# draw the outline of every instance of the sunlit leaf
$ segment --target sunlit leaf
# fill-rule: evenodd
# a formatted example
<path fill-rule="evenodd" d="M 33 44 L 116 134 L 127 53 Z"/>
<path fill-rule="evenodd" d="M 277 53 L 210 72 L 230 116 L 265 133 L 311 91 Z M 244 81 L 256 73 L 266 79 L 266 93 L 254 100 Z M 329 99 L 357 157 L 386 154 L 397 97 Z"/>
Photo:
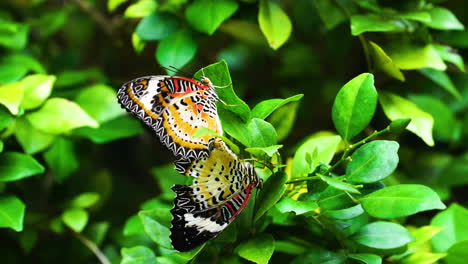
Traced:
<path fill-rule="evenodd" d="M 2 194 L 4 195 L 0 195 L 0 227 L 6 227 L 11 228 L 16 231 L 19 232 L 23 230 L 23 222 L 25 210 L 25 204 L 18 198 L 15 196 Z"/>
<path fill-rule="evenodd" d="M 233 0 L 195 0 L 186 8 L 185 13 L 185 17 L 192 27 L 198 31 L 211 35 L 214 33 L 221 23 L 235 13 L 238 8 L 238 3 Z"/>
<path fill-rule="evenodd" d="M 282 46 L 288 39 L 292 31 L 292 24 L 289 18 L 285 12 L 279 7 L 277 3 L 265 0 L 260 0 L 260 5 L 258 19 L 260 27 L 263 33 L 267 39 L 270 46 L 275 50 Z"/>

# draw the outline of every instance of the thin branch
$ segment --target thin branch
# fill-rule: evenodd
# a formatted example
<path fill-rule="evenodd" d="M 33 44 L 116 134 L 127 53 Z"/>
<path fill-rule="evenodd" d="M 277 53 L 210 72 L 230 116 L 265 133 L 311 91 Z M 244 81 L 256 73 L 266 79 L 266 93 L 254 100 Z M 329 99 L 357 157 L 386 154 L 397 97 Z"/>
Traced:
<path fill-rule="evenodd" d="M 86 13 L 102 28 L 104 32 L 110 36 L 114 35 L 115 30 L 115 25 L 112 21 L 108 19 L 100 12 L 87 2 L 83 0 L 70 0 L 74 2 Z"/>
<path fill-rule="evenodd" d="M 87 238 L 81 234 L 77 232 L 73 231 L 74 234 L 77 239 L 81 241 L 84 245 L 90 249 L 99 260 L 102 264 L 111 264 L 111 263 L 107 257 L 105 255 L 98 247 L 95 243 Z"/>

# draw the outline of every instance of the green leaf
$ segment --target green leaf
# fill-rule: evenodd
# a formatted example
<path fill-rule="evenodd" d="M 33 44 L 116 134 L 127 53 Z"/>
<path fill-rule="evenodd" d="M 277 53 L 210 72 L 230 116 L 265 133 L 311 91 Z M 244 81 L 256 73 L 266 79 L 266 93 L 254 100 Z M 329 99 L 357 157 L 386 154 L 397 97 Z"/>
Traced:
<path fill-rule="evenodd" d="M 451 11 L 445 8 L 438 7 L 434 7 L 429 10 L 430 16 L 431 16 L 431 20 L 432 21 L 423 23 L 425 24 L 429 27 L 436 29 L 443 30 L 462 30 L 465 28 L 464 27 Z"/>
<path fill-rule="evenodd" d="M 103 123 L 121 116 L 126 114 L 125 110 L 122 109 L 119 105 L 115 103 L 115 99 L 117 95 L 114 89 L 106 85 L 98 84 L 82 89 L 76 98 L 75 101 L 83 110 L 95 120 L 99 122 L 99 123 Z"/>
<path fill-rule="evenodd" d="M 43 150 L 52 144 L 55 137 L 56 136 L 44 133 L 34 128 L 26 118 L 21 117 L 16 120 L 15 134 L 16 138 L 24 150 L 26 154 L 34 154 Z"/>
<path fill-rule="evenodd" d="M 170 232 L 169 228 L 171 216 L 168 210 L 164 209 L 157 209 L 141 211 L 140 210 L 139 215 L 140 219 L 143 224 L 145 231 L 152 240 L 159 245 L 168 249 L 172 249 L 170 237 Z"/>
<path fill-rule="evenodd" d="M 279 252 L 284 253 L 291 255 L 299 255 L 304 253 L 308 251 L 308 248 L 304 245 L 302 245 L 293 241 L 285 240 L 275 240 L 275 252 Z"/>
<path fill-rule="evenodd" d="M 257 203 L 257 209 L 254 220 L 256 221 L 272 207 L 279 201 L 286 189 L 285 183 L 288 179 L 286 173 L 282 172 L 278 172 L 277 174 L 271 175 L 265 183 L 262 189 L 259 193 Z"/>
<path fill-rule="evenodd" d="M 11 125 L 14 121 L 15 119 L 13 115 L 5 108 L 7 107 L 0 106 L 0 131 L 6 128 Z"/>
<path fill-rule="evenodd" d="M 335 2 L 326 0 L 314 0 L 313 2 L 316 8 L 321 19 L 324 23 L 327 30 L 331 30 L 332 29 L 343 22 L 347 20 L 346 16 L 343 13 L 339 6 L 337 6 Z"/>
<path fill-rule="evenodd" d="M 0 83 L 5 84 L 17 81 L 19 80 L 30 71 L 35 71 L 33 72 L 45 74 L 45 70 L 41 64 L 37 60 L 30 56 L 19 54 L 12 54 L 14 55 L 4 56 L 2 59 L 0 65 Z"/>
<path fill-rule="evenodd" d="M 40 174 L 45 171 L 44 167 L 31 156 L 20 153 L 12 152 L 7 152 L 0 155 L 0 182 L 14 181 Z"/>
<path fill-rule="evenodd" d="M 429 12 L 423 11 L 411 11 L 409 12 L 405 12 L 396 14 L 396 17 L 399 18 L 417 21 L 420 22 L 426 23 L 431 21 L 431 16 Z"/>
<path fill-rule="evenodd" d="M 60 134 L 68 132 L 75 128 L 85 126 L 98 127 L 98 123 L 93 119 L 77 104 L 71 101 L 61 98 L 52 98 L 47 100 L 45 104 L 37 111 L 27 115 L 27 118 L 34 127 L 44 132 L 52 134 Z"/>
<path fill-rule="evenodd" d="M 139 0 L 139 1 L 131 5 L 125 10 L 124 15 L 125 18 L 137 18 L 144 17 L 149 15 L 156 10 L 156 9 L 158 5 L 156 1 L 154 0 Z"/>
<path fill-rule="evenodd" d="M 360 203 L 356 205 L 348 208 L 337 210 L 328 210 L 323 213 L 324 216 L 335 219 L 344 220 L 351 219 L 355 218 L 364 213 L 364 211 Z"/>
<path fill-rule="evenodd" d="M 21 107 L 27 110 L 35 108 L 39 106 L 49 97 L 56 78 L 54 75 L 33 74 L 26 77 L 21 81 L 23 85 L 24 89 L 24 96 L 21 103 Z"/>
<path fill-rule="evenodd" d="M 294 122 L 296 118 L 297 112 L 299 108 L 299 102 L 292 102 L 278 109 L 269 116 L 268 120 L 275 128 L 277 132 L 278 136 L 278 140 L 279 142 L 286 138 L 290 133 L 293 129 Z"/>
<path fill-rule="evenodd" d="M 10 49 L 17 50 L 22 50 L 26 46 L 28 41 L 29 27 L 27 24 L 22 24 L 9 21 L 0 18 L 0 46 Z"/>
<path fill-rule="evenodd" d="M 151 173 L 154 177 L 157 182 L 159 187 L 162 192 L 161 197 L 166 200 L 172 200 L 174 197 L 174 193 L 170 188 L 175 184 L 186 184 L 188 179 L 184 176 L 176 171 L 173 163 L 162 166 L 156 167 L 151 169 Z M 141 209 L 147 209 L 146 207 Z"/>
<path fill-rule="evenodd" d="M 275 242 L 273 236 L 269 234 L 260 234 L 245 242 L 240 244 L 236 249 L 239 256 L 252 262 L 260 264 L 264 264 L 268 263 L 275 249 Z"/>
<path fill-rule="evenodd" d="M 318 208 L 318 206 L 316 202 L 312 201 L 303 201 L 295 200 L 289 197 L 284 197 L 280 202 L 276 204 L 276 208 L 282 213 L 290 212 L 294 212 L 297 215 L 299 215 L 313 211 Z"/>
<path fill-rule="evenodd" d="M 392 59 L 388 56 L 382 48 L 375 43 L 371 41 L 369 41 L 369 47 L 370 53 L 373 59 L 373 63 L 376 70 L 383 72 L 389 76 L 401 81 L 405 81 L 405 78 L 403 74 L 395 64 Z"/>
<path fill-rule="evenodd" d="M 397 119 L 391 122 L 389 126 L 389 132 L 392 133 L 400 133 L 404 131 L 407 127 L 410 124 L 411 120 L 410 118 L 404 118 L 400 119 Z"/>
<path fill-rule="evenodd" d="M 433 117 L 434 121 L 433 133 L 435 138 L 443 140 L 450 141 L 455 140 L 459 131 L 457 131 L 457 124 L 458 122 L 454 114 L 450 108 L 438 98 L 426 95 L 410 95 L 409 99 L 415 103 L 424 111 L 428 113 Z"/>
<path fill-rule="evenodd" d="M 126 221 L 122 232 L 124 236 L 129 236 L 139 234 L 145 234 L 144 227 L 138 215 L 134 215 L 129 218 Z"/>
<path fill-rule="evenodd" d="M 399 145 L 396 141 L 374 140 L 362 146 L 353 153 L 351 157 L 351 161 L 347 166 L 346 171 L 347 179 L 350 181 L 360 183 L 370 183 L 379 181 L 390 175 L 396 168 L 399 162 L 398 153 Z"/>
<path fill-rule="evenodd" d="M 75 197 L 71 202 L 71 206 L 79 208 L 87 208 L 92 206 L 98 202 L 100 197 L 98 193 L 90 192 L 85 192 Z"/>
<path fill-rule="evenodd" d="M 88 138 L 95 143 L 100 144 L 107 143 L 119 139 L 131 137 L 138 135 L 143 133 L 143 129 L 140 122 L 133 118 L 127 116 L 123 116 L 106 122 L 102 124 L 97 128 L 85 127 L 78 128 L 73 130 L 73 134 Z"/>
<path fill-rule="evenodd" d="M 292 102 L 299 101 L 303 96 L 303 94 L 298 94 L 285 99 L 271 99 L 263 101 L 259 103 L 252 109 L 251 114 L 252 117 L 255 118 L 265 119 L 266 118 L 277 109 L 286 104 L 290 102 Z"/>
<path fill-rule="evenodd" d="M 461 70 L 459 71 L 465 72 L 465 67 L 463 57 L 460 55 L 454 50 L 449 46 L 448 46 L 433 44 L 433 46 L 436 50 L 441 58 L 445 61 L 453 63 L 456 66 Z"/>
<path fill-rule="evenodd" d="M 378 221 L 366 225 L 360 229 L 357 233 L 352 236 L 351 239 L 362 245 L 372 248 L 379 249 L 393 249 L 401 247 L 407 244 L 413 240 L 413 239 L 407 230 L 402 226 L 394 223 Z"/>
<path fill-rule="evenodd" d="M 173 16 L 166 13 L 155 12 L 150 15 L 142 19 L 137 26 L 135 31 L 138 36 L 143 40 L 149 41 L 156 40 L 162 40 L 168 37 L 177 31 L 179 27 L 179 23 L 177 19 Z"/>
<path fill-rule="evenodd" d="M 381 264 L 382 262 L 382 260 L 380 256 L 372 254 L 361 253 L 359 254 L 349 254 L 348 257 L 354 259 L 361 261 L 362 263 L 369 264 Z"/>
<path fill-rule="evenodd" d="M 336 189 L 352 193 L 359 194 L 361 193 L 352 185 L 348 183 L 346 183 L 335 178 L 327 177 L 328 176 L 319 175 L 321 179 L 325 182 L 330 186 Z"/>
<path fill-rule="evenodd" d="M 461 100 L 462 96 L 461 95 L 449 77 L 444 71 L 440 71 L 429 68 L 425 68 L 419 70 L 423 75 L 437 84 L 443 88 L 457 99 Z"/>
<path fill-rule="evenodd" d="M 3 140 L 2 142 L 0 139 L 0 153 L 3 152 L 4 146 Z"/>
<path fill-rule="evenodd" d="M 465 220 L 468 219 L 468 210 L 454 202 L 448 209 L 439 213 L 433 218 L 431 222 L 431 226 L 437 226 L 443 228 L 441 232 L 435 235 L 432 239 L 432 246 L 435 252 L 446 252 L 450 247 L 456 243 L 464 240 L 468 240 L 468 232 L 465 231 L 468 230 L 468 222 Z"/>
<path fill-rule="evenodd" d="M 246 148 L 245 151 L 246 151 L 254 155 L 254 156 L 261 157 L 265 154 L 269 157 L 273 157 L 274 154 L 278 152 L 279 149 L 283 147 L 283 145 L 272 145 L 268 147 L 260 147 Z"/>
<path fill-rule="evenodd" d="M 59 137 L 55 141 L 51 148 L 43 154 L 45 160 L 47 164 L 51 169 L 55 176 L 55 179 L 60 183 L 64 182 L 70 175 L 78 169 L 79 165 L 78 159 L 75 154 L 73 142 L 68 139 Z"/>
<path fill-rule="evenodd" d="M 430 44 L 423 46 L 405 42 L 396 42 L 390 46 L 386 49 L 388 54 L 391 58 L 396 66 L 401 69 L 406 70 L 410 70 L 424 68 L 431 68 L 442 71 L 446 69 L 446 65 L 445 64 L 439 55 L 436 49 Z"/>
<path fill-rule="evenodd" d="M 185 18 L 193 28 L 200 32 L 212 35 L 221 24 L 224 21 L 234 14 L 238 8 L 238 3 L 233 0 L 195 0 L 186 8 L 185 13 Z"/>
<path fill-rule="evenodd" d="M 132 43 L 134 50 L 137 54 L 140 54 L 143 50 L 146 44 L 139 36 L 139 35 L 134 32 L 132 35 Z"/>
<path fill-rule="evenodd" d="M 374 78 L 372 74 L 364 73 L 354 78 L 343 86 L 338 93 L 333 104 L 332 117 L 335 127 L 344 140 L 349 140 L 363 130 L 368 125 L 374 114 L 377 103 L 377 93 L 374 86 Z"/>
<path fill-rule="evenodd" d="M 417 252 L 399 261 L 399 263 L 404 264 L 426 264 L 439 263 L 437 261 L 445 257 L 448 254 L 442 253 L 438 253 L 440 254 L 428 252 Z"/>
<path fill-rule="evenodd" d="M 219 103 L 217 105 L 219 111 L 218 113 L 222 122 L 224 118 L 225 119 L 229 119 L 227 116 L 234 114 L 238 115 L 243 122 L 247 122 L 250 118 L 250 110 L 249 106 L 242 101 L 235 93 L 232 84 L 232 80 L 229 71 L 228 66 L 225 60 L 221 60 L 221 61 L 207 66 L 201 69 L 194 74 L 194 79 L 199 80 L 203 75 L 203 74 L 211 80 L 214 85 L 219 86 L 224 86 L 228 85 L 230 86 L 221 89 L 217 89 L 216 91 L 220 99 L 228 105 L 226 105 Z M 223 114 L 227 112 L 230 113 Z"/>
<path fill-rule="evenodd" d="M 73 209 L 68 209 L 62 214 L 61 218 L 64 223 L 70 228 L 76 232 L 80 233 L 85 227 L 88 221 L 88 214 L 85 210 L 77 208 L 71 208 Z"/>
<path fill-rule="evenodd" d="M 299 147 L 295 153 L 292 166 L 292 170 L 291 174 L 293 178 L 302 176 L 306 175 L 310 173 L 322 162 L 326 164 L 330 162 L 334 155 L 341 141 L 340 137 L 336 135 L 322 135 L 318 133 L 312 136 Z M 308 154 L 309 155 L 314 158 L 309 163 L 306 158 Z M 317 152 L 317 156 L 312 156 L 315 151 Z"/>
<path fill-rule="evenodd" d="M 124 3 L 128 1 L 129 0 L 108 0 L 107 3 L 107 8 L 109 12 L 113 12 L 117 7 Z"/>
<path fill-rule="evenodd" d="M 11 228 L 16 231 L 19 232 L 23 230 L 23 221 L 24 217 L 25 207 L 24 203 L 18 198 L 15 196 L 2 194 L 4 195 L 0 195 L 0 227 L 6 227 Z"/>
<path fill-rule="evenodd" d="M 380 92 L 379 100 L 382 107 L 386 116 L 392 121 L 399 119 L 406 118 L 410 118 L 412 122 L 408 125 L 407 129 L 415 134 L 421 138 L 427 145 L 432 146 L 434 145 L 432 134 L 432 130 L 434 121 L 432 116 L 426 112 L 422 111 L 417 105 L 406 99 L 395 94 L 390 93 L 386 92 Z"/>
<path fill-rule="evenodd" d="M 267 39 L 270 47 L 276 50 L 284 44 L 288 39 L 292 31 L 292 24 L 289 18 L 285 12 L 281 9 L 279 5 L 274 2 L 265 0 L 260 0 L 260 4 L 258 18 L 260 28 Z"/>
<path fill-rule="evenodd" d="M 247 131 L 249 138 L 249 142 L 247 146 L 250 147 L 268 147 L 273 145 L 277 143 L 277 136 L 276 131 L 272 125 L 266 121 L 258 118 L 252 118 L 247 126 Z"/>
<path fill-rule="evenodd" d="M 351 32 L 353 36 L 359 35 L 365 32 L 402 32 L 406 30 L 405 24 L 403 21 L 396 19 L 388 19 L 377 15 L 371 14 L 366 15 L 353 15 L 351 18 Z"/>
<path fill-rule="evenodd" d="M 464 240 L 459 242 L 458 242 L 451 246 L 447 251 L 447 255 L 444 259 L 444 261 L 448 264 L 462 264 L 466 263 L 466 259 L 468 258 L 468 240 Z"/>
<path fill-rule="evenodd" d="M 16 83 L 4 84 L 0 84 L 0 104 L 5 106 L 13 115 L 17 115 L 19 111 L 19 107 L 23 98 L 24 94 L 24 87 L 22 83 L 23 82 L 14 82 Z"/>
<path fill-rule="evenodd" d="M 435 192 L 427 186 L 414 184 L 401 184 L 399 185 L 390 186 L 376 191 L 361 198 L 360 200 L 365 211 L 370 215 L 378 218 L 391 219 L 415 214 L 419 212 L 436 209 L 446 209 L 445 205 L 441 201 L 436 192 Z"/>
<path fill-rule="evenodd" d="M 136 247 L 128 248 L 122 248 L 121 253 L 122 257 L 121 264 L 157 264 L 158 262 L 154 253 L 152 250 L 144 246 L 134 246 Z"/>
<path fill-rule="evenodd" d="M 219 138 L 223 140 L 231 149 L 234 153 L 238 154 L 241 152 L 240 151 L 239 147 L 235 144 L 228 138 L 217 133 L 205 127 L 200 127 L 202 128 L 198 128 L 196 132 L 194 133 L 193 138 L 196 138 L 207 135 L 211 135 L 217 138 Z"/>
<path fill-rule="evenodd" d="M 186 30 L 182 30 L 173 34 L 169 37 L 161 41 L 158 46 L 156 52 L 156 56 L 157 60 L 160 64 L 165 65 L 172 66 L 176 68 L 181 68 L 185 65 L 195 56 L 198 46 L 190 32 Z"/>

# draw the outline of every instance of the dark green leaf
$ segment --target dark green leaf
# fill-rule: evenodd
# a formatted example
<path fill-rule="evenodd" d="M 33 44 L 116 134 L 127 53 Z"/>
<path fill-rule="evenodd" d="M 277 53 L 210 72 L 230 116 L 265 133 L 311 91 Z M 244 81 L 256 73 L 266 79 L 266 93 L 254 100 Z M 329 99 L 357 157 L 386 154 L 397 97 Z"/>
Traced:
<path fill-rule="evenodd" d="M 460 70 L 460 71 L 465 72 L 465 67 L 463 57 L 450 47 L 449 46 L 439 45 L 433 45 L 433 46 L 436 50 L 441 58 L 445 61 L 450 62 L 457 66 Z"/>
<path fill-rule="evenodd" d="M 306 246 L 299 244 L 301 243 L 296 243 L 292 241 L 284 240 L 275 240 L 275 252 L 279 252 L 288 254 L 297 255 L 305 253 L 308 249 Z"/>
<path fill-rule="evenodd" d="M 83 193 L 75 197 L 71 202 L 71 206 L 81 208 L 87 208 L 92 206 L 97 202 L 99 201 L 99 194 L 97 193 L 89 192 L 85 192 L 87 193 Z"/>
<path fill-rule="evenodd" d="M 361 261 L 362 263 L 369 264 L 381 264 L 382 262 L 382 261 L 381 257 L 377 255 L 371 254 L 359 253 L 361 254 L 349 254 L 348 257 L 354 259 Z"/>
<path fill-rule="evenodd" d="M 285 183 L 288 179 L 286 173 L 278 172 L 268 178 L 260 192 L 258 196 L 257 203 L 257 210 L 255 214 L 255 221 L 259 220 L 262 215 L 264 214 L 279 201 L 286 189 Z"/>
<path fill-rule="evenodd" d="M 461 99 L 461 95 L 447 74 L 443 71 L 441 71 L 429 68 L 425 68 L 419 70 L 421 73 L 429 79 L 433 81 L 443 88 L 448 92 L 458 99 Z"/>
<path fill-rule="evenodd" d="M 297 215 L 300 215 L 305 213 L 310 212 L 318 208 L 318 206 L 316 202 L 312 201 L 303 201 L 295 200 L 289 197 L 285 197 L 280 201 L 282 202 L 277 203 L 276 206 L 281 213 L 292 212 L 293 212 Z"/>
<path fill-rule="evenodd" d="M 431 189 L 423 185 L 409 184 L 402 184 L 391 186 L 376 191 L 361 198 L 360 200 L 364 209 L 369 215 L 380 218 L 391 219 L 415 214 L 419 212 L 436 209 L 444 209 L 446 208 L 436 193 Z"/>
<path fill-rule="evenodd" d="M 37 60 L 30 56 L 19 54 L 15 54 L 3 57 L 0 64 L 0 83 L 4 84 L 14 82 L 19 80 L 30 71 L 44 74 L 45 70 L 41 64 Z"/>
<path fill-rule="evenodd" d="M 162 40 L 166 38 L 178 30 L 179 24 L 178 20 L 173 16 L 166 13 L 154 12 L 140 21 L 136 28 L 136 34 L 143 40 L 149 41 L 156 40 Z"/>
<path fill-rule="evenodd" d="M 292 31 L 292 24 L 289 18 L 285 12 L 280 8 L 277 3 L 265 0 L 260 0 L 260 4 L 258 18 L 259 24 L 261 29 L 263 33 L 267 39 L 270 46 L 275 50 L 282 46 L 288 39 Z"/>
<path fill-rule="evenodd" d="M 413 239 L 407 230 L 402 226 L 394 223 L 379 221 L 368 224 L 360 229 L 357 233 L 352 236 L 351 239 L 362 245 L 372 248 L 379 249 L 393 249 L 401 247 L 407 244 L 413 240 Z"/>
<path fill-rule="evenodd" d="M 56 180 L 60 183 L 64 182 L 71 174 L 78 169 L 79 165 L 78 159 L 76 156 L 73 143 L 71 140 L 64 138 L 57 138 L 52 146 L 48 151 L 43 154 L 46 162 L 53 172 Z"/>
<path fill-rule="evenodd" d="M 127 220 L 125 223 L 122 233 L 123 233 L 123 235 L 127 236 L 139 234 L 145 234 L 144 227 L 138 215 L 134 215 L 127 219 Z"/>
<path fill-rule="evenodd" d="M 25 205 L 20 199 L 15 196 L 11 195 L 0 195 L 0 227 L 6 227 L 11 228 L 16 231 L 19 232 L 23 230 L 23 221 L 25 209 Z"/>
<path fill-rule="evenodd" d="M 285 99 L 271 99 L 263 101 L 257 104 L 252 110 L 251 115 L 253 118 L 257 118 L 264 119 L 266 118 L 277 109 L 282 106 L 290 102 L 299 101 L 303 96 L 303 94 L 298 94 Z"/>
<path fill-rule="evenodd" d="M 221 23 L 234 14 L 238 8 L 238 3 L 233 0 L 195 0 L 189 5 L 185 11 L 185 17 L 192 27 L 198 31 L 211 35 L 214 33 Z"/>
<path fill-rule="evenodd" d="M 11 124 L 12 124 L 14 120 L 14 116 L 4 107 L 0 106 L 0 131 L 6 128 Z"/>
<path fill-rule="evenodd" d="M 321 19 L 324 23 L 326 28 L 329 30 L 333 29 L 335 27 L 343 22 L 347 20 L 347 19 L 341 8 L 333 1 L 323 0 L 314 0 L 313 2 L 316 8 Z"/>
<path fill-rule="evenodd" d="M 448 264 L 465 264 L 468 257 L 468 240 L 464 240 L 459 242 L 458 242 L 451 246 L 447 251 L 447 255 L 444 259 L 444 261 Z"/>
<path fill-rule="evenodd" d="M 448 209 L 444 211 L 439 213 L 433 218 L 431 222 L 431 226 L 437 226 L 443 228 L 441 232 L 435 235 L 432 239 L 432 246 L 435 252 L 446 252 L 450 247 L 456 243 L 464 240 L 468 240 L 468 222 L 465 220 L 468 219 L 468 210 L 454 202 Z"/>
<path fill-rule="evenodd" d="M 371 41 L 369 43 L 369 47 L 370 53 L 373 59 L 373 64 L 376 69 L 385 73 L 389 76 L 401 81 L 405 81 L 405 78 L 403 74 L 394 63 L 391 58 L 387 55 L 383 49 L 375 43 Z"/>
<path fill-rule="evenodd" d="M 352 35 L 356 36 L 361 34 L 365 32 L 401 32 L 405 31 L 405 24 L 403 21 L 396 19 L 389 19 L 376 15 L 370 14 L 368 15 L 355 15 L 351 17 L 351 29 Z"/>
<path fill-rule="evenodd" d="M 359 204 L 345 209 L 337 210 L 328 210 L 323 213 L 323 215 L 334 219 L 345 220 L 354 218 L 364 213 L 364 211 L 361 205 L 362 204 Z"/>
<path fill-rule="evenodd" d="M 63 213 L 61 217 L 63 222 L 70 228 L 76 232 L 80 233 L 85 227 L 88 221 L 88 214 L 85 210 L 77 208 L 71 208 L 73 209 L 68 209 Z"/>
<path fill-rule="evenodd" d="M 396 168 L 399 162 L 398 153 L 399 145 L 396 141 L 375 140 L 362 146 L 353 153 L 351 157 L 351 162 L 347 165 L 346 172 L 347 178 L 349 181 L 361 183 L 370 183 L 382 180 L 391 174 Z"/>
<path fill-rule="evenodd" d="M 268 147 L 273 145 L 277 143 L 277 136 L 276 131 L 272 125 L 266 121 L 258 118 L 252 118 L 250 122 L 248 123 L 246 132 L 248 133 L 249 139 L 248 147 Z"/>
<path fill-rule="evenodd" d="M 24 48 L 28 41 L 29 26 L 25 24 L 15 23 L 11 21 L 3 20 L 5 19 L 0 18 L 0 46 L 7 48 L 16 50 L 20 50 Z"/>
<path fill-rule="evenodd" d="M 157 264 L 158 262 L 154 253 L 152 250 L 144 246 L 134 246 L 136 247 L 128 248 L 122 248 L 121 252 L 122 258 L 121 264 Z"/>
<path fill-rule="evenodd" d="M 242 257 L 246 259 L 255 263 L 262 264 L 267 264 L 272 256 L 275 249 L 275 242 L 273 236 L 269 234 L 259 234 L 253 238 L 239 245 L 236 249 L 237 253 Z"/>
<path fill-rule="evenodd" d="M 133 118 L 127 116 L 123 116 L 106 122 L 102 124 L 98 128 L 84 127 L 78 128 L 73 130 L 73 134 L 88 138 L 95 143 L 99 144 L 106 143 L 110 142 L 114 140 L 135 136 L 143 133 L 143 129 L 140 122 Z"/>
<path fill-rule="evenodd" d="M 186 30 L 182 30 L 175 33 L 161 41 L 158 46 L 156 52 L 156 58 L 158 62 L 162 65 L 172 66 L 176 68 L 181 68 L 185 65 L 195 56 L 198 46 L 190 32 Z"/>
<path fill-rule="evenodd" d="M 342 87 L 335 98 L 332 111 L 332 116 L 335 127 L 340 134 L 345 140 L 349 140 L 363 130 L 368 125 L 374 114 L 377 103 L 377 93 L 374 86 L 374 78 L 372 74 L 364 73 L 354 78 Z"/>
<path fill-rule="evenodd" d="M 394 122 L 393 120 L 389 126 L 389 132 L 398 134 L 404 131 L 411 121 L 411 119 L 409 118 L 403 118 L 401 119 L 395 119 Z"/>
<path fill-rule="evenodd" d="M 254 155 L 254 156 L 261 157 L 265 154 L 269 157 L 271 157 L 276 153 L 277 153 L 279 149 L 283 147 L 283 145 L 272 145 L 268 147 L 260 147 L 246 148 L 245 151 L 246 151 Z"/>
<path fill-rule="evenodd" d="M 352 193 L 359 194 L 361 193 L 352 185 L 348 183 L 346 183 L 335 178 L 328 177 L 326 176 L 320 175 L 320 178 L 330 186 L 336 189 Z"/>
<path fill-rule="evenodd" d="M 43 150 L 52 144 L 55 137 L 56 136 L 44 133 L 34 128 L 27 119 L 21 117 L 16 120 L 15 134 L 16 138 L 22 147 L 26 154 L 34 154 Z"/>
<path fill-rule="evenodd" d="M 275 128 L 277 132 L 278 136 L 278 140 L 279 142 L 286 138 L 290 133 L 293 129 L 294 122 L 296 118 L 298 107 L 299 109 L 299 102 L 292 102 L 278 109 L 269 116 L 268 120 Z"/>
<path fill-rule="evenodd" d="M 429 10 L 430 15 L 431 17 L 431 21 L 429 22 L 425 22 L 425 24 L 429 27 L 436 29 L 443 30 L 462 30 L 465 28 L 464 27 L 451 11 L 445 8 L 437 7 L 433 7 L 433 8 Z"/>
<path fill-rule="evenodd" d="M 33 176 L 44 172 L 45 168 L 32 157 L 21 153 L 11 152 L 8 152 L 0 154 L 0 182 L 10 181 L 14 181 Z"/>
<path fill-rule="evenodd" d="M 143 224 L 145 231 L 152 240 L 159 245 L 168 249 L 172 249 L 170 237 L 170 232 L 169 228 L 171 216 L 168 210 L 164 209 L 155 209 L 151 210 L 140 211 L 139 214 L 140 219 Z"/>

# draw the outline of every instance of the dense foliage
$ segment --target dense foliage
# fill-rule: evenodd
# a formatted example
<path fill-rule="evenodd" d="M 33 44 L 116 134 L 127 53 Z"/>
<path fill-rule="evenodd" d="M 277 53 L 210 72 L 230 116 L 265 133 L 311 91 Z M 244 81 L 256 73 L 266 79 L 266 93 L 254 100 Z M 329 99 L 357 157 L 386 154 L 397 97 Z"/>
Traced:
<path fill-rule="evenodd" d="M 468 83 L 464 62 L 468 41 L 466 3 L 462 1 L 424 0 L 193 0 L 6 0 L 0 2 L 0 228 L 0 263 L 114 263 L 131 264 L 152 263 L 335 263 L 462 264 L 468 257 L 468 204 L 465 188 L 468 181 Z M 177 75 L 201 77 L 201 67 L 215 85 L 233 84 L 229 88 L 217 90 L 223 102 L 217 105 L 226 141 L 240 156 L 255 165 L 264 184 L 237 219 L 219 236 L 196 250 L 179 254 L 171 248 L 169 236 L 173 195 L 172 184 L 188 184 L 190 180 L 176 172 L 169 153 L 149 130 L 119 107 L 115 93 L 122 83 L 140 76 L 174 73 L 157 65 L 182 69 Z"/>

